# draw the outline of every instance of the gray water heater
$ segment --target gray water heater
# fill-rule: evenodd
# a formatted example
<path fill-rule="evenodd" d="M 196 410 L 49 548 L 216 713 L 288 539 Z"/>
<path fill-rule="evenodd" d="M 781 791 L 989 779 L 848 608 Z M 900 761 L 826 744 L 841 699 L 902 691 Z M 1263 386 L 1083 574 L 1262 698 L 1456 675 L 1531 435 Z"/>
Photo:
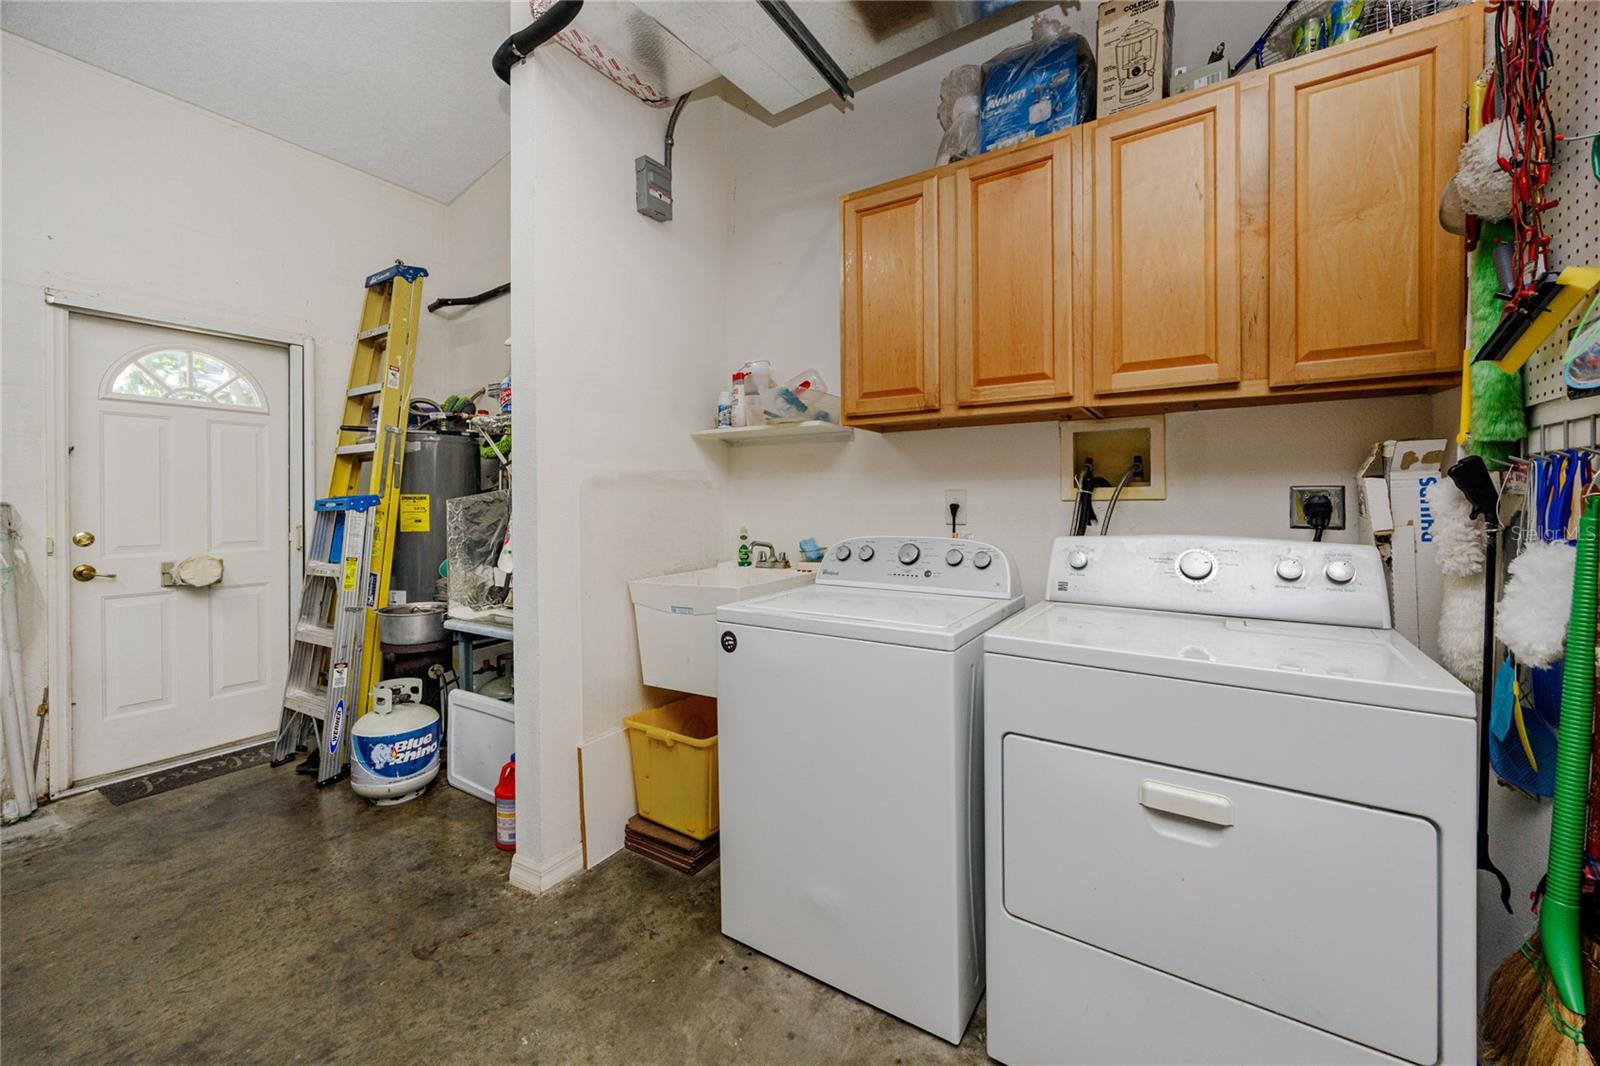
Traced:
<path fill-rule="evenodd" d="M 446 500 L 480 492 L 480 450 L 475 436 L 414 429 L 407 434 L 391 583 L 391 599 L 397 601 L 402 593 L 407 603 L 434 600 L 439 568 L 446 555 Z"/>

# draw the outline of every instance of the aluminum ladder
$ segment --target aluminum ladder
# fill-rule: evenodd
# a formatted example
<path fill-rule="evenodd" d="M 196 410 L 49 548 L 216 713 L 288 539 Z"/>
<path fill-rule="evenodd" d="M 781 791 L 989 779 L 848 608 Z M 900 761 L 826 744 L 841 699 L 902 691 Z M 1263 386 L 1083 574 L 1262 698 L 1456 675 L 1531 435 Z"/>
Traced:
<path fill-rule="evenodd" d="M 378 609 L 388 604 L 417 331 L 422 305 L 422 281 L 428 270 L 398 262 L 365 278 L 363 306 L 335 445 L 327 499 L 319 501 L 303 583 L 301 610 L 292 638 L 291 660 L 274 764 L 282 764 L 302 742 L 318 753 L 317 774 L 319 786 L 342 775 L 348 760 L 348 724 L 365 711 L 381 670 L 381 655 L 360 653 L 378 647 Z M 338 646 L 339 625 L 348 622 L 357 632 L 347 646 Z M 333 500 L 371 499 L 367 506 L 334 505 Z M 352 526 L 359 526 L 364 544 L 351 545 Z M 341 687 L 344 691 L 342 713 L 335 713 Z"/>

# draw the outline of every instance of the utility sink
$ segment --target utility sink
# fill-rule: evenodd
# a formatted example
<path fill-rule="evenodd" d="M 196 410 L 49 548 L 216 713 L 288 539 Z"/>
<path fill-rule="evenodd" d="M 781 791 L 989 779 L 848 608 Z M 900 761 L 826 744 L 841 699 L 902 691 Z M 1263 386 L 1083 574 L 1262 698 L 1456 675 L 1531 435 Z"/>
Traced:
<path fill-rule="evenodd" d="M 723 562 L 717 566 L 628 582 L 634 607 L 643 679 L 646 684 L 682 692 L 716 696 L 718 636 L 714 614 L 718 606 L 811 583 L 815 574 L 790 568 L 739 567 L 736 562 Z"/>

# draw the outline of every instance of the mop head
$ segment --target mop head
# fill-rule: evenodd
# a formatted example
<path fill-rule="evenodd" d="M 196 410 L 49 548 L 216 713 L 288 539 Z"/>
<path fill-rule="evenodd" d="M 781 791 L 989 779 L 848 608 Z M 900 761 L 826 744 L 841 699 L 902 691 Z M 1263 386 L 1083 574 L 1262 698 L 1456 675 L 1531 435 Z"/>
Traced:
<path fill-rule="evenodd" d="M 1475 353 L 1481 350 L 1501 321 L 1505 303 L 1499 296 L 1499 279 L 1492 253 L 1496 245 L 1514 245 L 1514 232 L 1509 222 L 1482 222 L 1480 226 L 1477 244 L 1469 259 L 1468 309 L 1470 318 L 1468 346 Z"/>
<path fill-rule="evenodd" d="M 1480 1016 L 1483 1061 L 1508 1066 L 1595 1066 L 1584 1038 L 1585 1018 L 1570 1012 L 1560 1000 L 1549 980 L 1537 931 L 1519 949 L 1508 956 L 1495 971 L 1488 986 Z M 1584 991 L 1586 1003 L 1600 1002 L 1600 963 L 1594 963 L 1594 943 L 1585 940 Z"/>
<path fill-rule="evenodd" d="M 1512 181 L 1510 173 L 1501 168 L 1498 161 L 1498 152 L 1502 123 L 1500 119 L 1486 124 L 1463 145 L 1458 156 L 1458 170 L 1454 182 L 1463 207 L 1471 214 L 1485 220 L 1501 220 L 1510 217 Z"/>
<path fill-rule="evenodd" d="M 1484 636 L 1483 577 L 1481 570 L 1477 575 L 1448 575 L 1444 577 L 1438 632 L 1441 665 L 1471 689 L 1478 691 L 1481 685 L 1483 640 Z"/>
<path fill-rule="evenodd" d="M 1517 452 L 1528 433 L 1524 404 L 1523 380 L 1520 373 L 1507 373 L 1492 361 L 1478 361 L 1470 367 L 1471 406 L 1467 450 L 1491 462 L 1503 462 Z"/>
<path fill-rule="evenodd" d="M 1483 571 L 1485 557 L 1485 538 L 1481 522 L 1471 517 L 1471 504 L 1449 478 L 1439 478 L 1425 490 L 1425 498 L 1434 520 L 1432 536 L 1436 549 L 1439 568 L 1447 576 L 1466 577 Z"/>
<path fill-rule="evenodd" d="M 1575 575 L 1576 549 L 1564 543 L 1529 543 L 1508 568 L 1509 578 L 1496 612 L 1496 635 L 1520 663 L 1533 668 L 1549 667 L 1561 659 L 1564 649 Z"/>

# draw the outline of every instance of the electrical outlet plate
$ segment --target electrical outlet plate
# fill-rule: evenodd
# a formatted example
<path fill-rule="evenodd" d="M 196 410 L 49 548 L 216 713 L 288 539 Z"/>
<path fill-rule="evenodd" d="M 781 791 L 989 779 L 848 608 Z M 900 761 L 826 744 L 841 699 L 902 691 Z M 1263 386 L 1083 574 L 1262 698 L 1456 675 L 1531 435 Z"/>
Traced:
<path fill-rule="evenodd" d="M 1342 530 L 1346 528 L 1346 488 L 1342 485 L 1294 486 L 1290 488 L 1290 529 L 1308 530 L 1313 528 L 1306 519 L 1304 511 L 1304 499 L 1320 493 L 1328 496 L 1333 503 L 1333 511 L 1328 529 L 1335 530 Z"/>
<path fill-rule="evenodd" d="M 944 495 L 944 510 L 942 516 L 945 526 L 950 525 L 950 516 L 949 509 L 951 504 L 958 504 L 958 509 L 955 520 L 955 525 L 962 526 L 967 525 L 967 494 L 965 489 L 946 489 Z"/>

